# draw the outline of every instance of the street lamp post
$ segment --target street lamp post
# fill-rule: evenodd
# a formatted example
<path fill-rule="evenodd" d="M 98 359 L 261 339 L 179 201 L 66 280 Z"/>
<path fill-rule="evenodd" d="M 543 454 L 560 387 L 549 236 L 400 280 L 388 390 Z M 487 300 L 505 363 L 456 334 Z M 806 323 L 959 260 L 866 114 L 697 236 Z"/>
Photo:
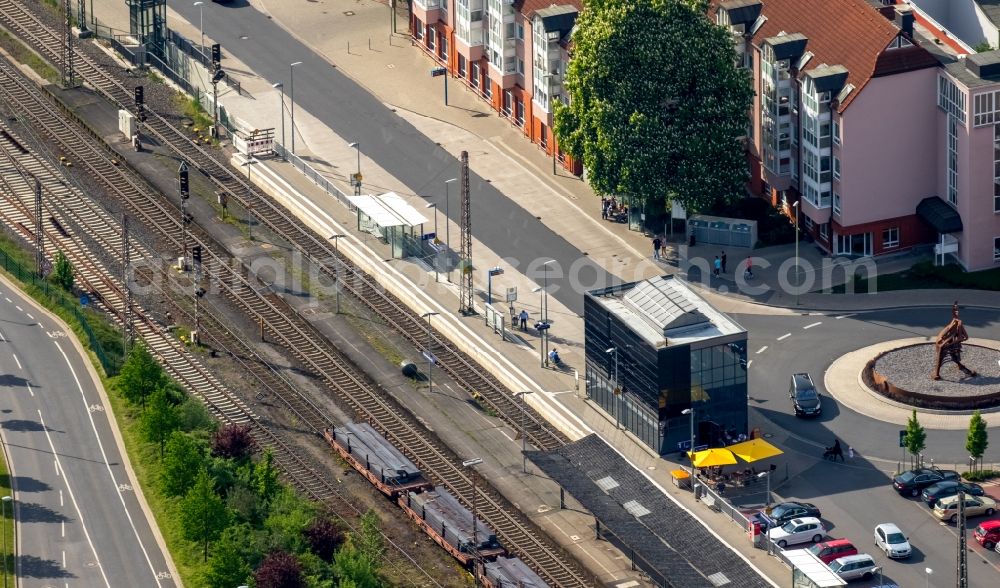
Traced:
<path fill-rule="evenodd" d="M 356 141 L 348 144 L 348 148 L 354 148 L 357 153 L 357 172 L 354 179 L 355 195 L 360 195 L 362 186 L 361 178 L 360 165 L 360 143 Z"/>
<path fill-rule="evenodd" d="M 767 486 L 766 486 L 765 509 L 769 508 L 770 500 L 770 470 L 757 474 L 758 478 L 766 477 Z"/>
<path fill-rule="evenodd" d="M 7 588 L 8 584 L 8 572 L 7 570 L 8 564 L 6 534 L 6 505 L 12 501 L 12 497 L 8 495 L 2 497 L 0 504 L 2 508 L 3 528 L 2 526 L 4 552 L 3 557 L 4 579 L 4 588 Z"/>
<path fill-rule="evenodd" d="M 795 255 L 796 295 L 796 305 L 799 305 L 799 285 L 800 287 L 799 274 L 800 270 L 799 247 L 800 234 L 799 233 L 799 201 L 797 201 L 791 206 L 795 212 L 795 230 L 796 234 L 795 241 Z"/>
<path fill-rule="evenodd" d="M 204 57 L 205 50 L 204 33 L 204 26 L 203 11 L 204 1 L 198 1 L 193 3 L 193 7 L 194 6 L 199 8 L 200 18 L 200 32 L 201 38 L 200 45 L 202 56 Z"/>
<path fill-rule="evenodd" d="M 290 114 L 291 136 L 291 149 L 293 156 L 295 153 L 295 135 L 294 112 L 294 68 L 302 63 L 301 61 L 290 64 Z"/>
<path fill-rule="evenodd" d="M 618 367 L 618 347 L 616 346 L 606 349 L 605 354 L 614 354 L 614 377 L 613 392 L 614 410 L 616 421 L 616 428 L 620 428 L 620 412 L 618 402 L 619 390 Z"/>
<path fill-rule="evenodd" d="M 284 110 L 284 87 L 282 82 L 278 82 L 271 85 L 276 89 L 280 89 L 281 93 L 280 115 L 281 117 L 281 142 L 283 158 L 284 158 L 284 150 L 286 145 L 285 140 Z"/>
<path fill-rule="evenodd" d="M 551 259 L 543 263 L 541 267 L 544 268 L 543 281 L 543 298 L 542 317 L 541 321 L 548 326 L 547 303 L 547 292 L 548 288 L 547 284 L 548 272 L 548 266 L 556 261 L 555 259 Z M 548 367 L 548 328 L 543 330 L 542 337 L 542 346 L 545 359 L 545 367 Z"/>
<path fill-rule="evenodd" d="M 690 445 L 689 449 L 690 453 L 690 473 L 692 482 L 693 482 L 695 473 L 694 470 L 695 469 L 693 459 L 695 444 L 695 429 L 694 425 L 695 419 L 695 409 L 693 407 L 682 410 L 682 414 L 690 415 Z"/>
<path fill-rule="evenodd" d="M 450 220 L 449 222 L 450 214 L 450 194 L 449 185 L 453 182 L 458 181 L 458 178 L 452 178 L 444 181 L 446 196 L 446 253 L 450 256 Z M 449 256 L 449 265 L 447 275 L 448 281 L 451 281 L 450 257 Z"/>
<path fill-rule="evenodd" d="M 522 473 L 526 473 L 526 454 L 525 456 L 526 448 L 526 401 L 524 396 L 531 393 L 531 391 L 523 391 L 515 394 L 516 397 L 520 397 L 521 419 L 522 458 Z"/>
<path fill-rule="evenodd" d="M 431 347 L 432 343 L 431 317 L 440 314 L 432 311 L 421 314 L 421 318 L 427 318 L 427 343 L 425 349 L 425 355 L 428 362 L 428 390 L 432 392 L 432 370 L 434 362 L 434 358 Z"/>
<path fill-rule="evenodd" d="M 335 291 L 336 301 L 336 314 L 340 315 L 340 304 L 341 276 L 338 270 L 335 274 L 335 279 L 337 283 Z M 335 244 L 335 254 L 338 259 L 339 264 L 339 240 L 347 235 L 340 234 L 335 234 L 329 237 Z M 342 264 L 342 267 L 346 267 L 346 264 Z"/>
<path fill-rule="evenodd" d="M 436 203 L 428 203 L 425 207 L 434 209 L 433 216 L 434 214 L 434 239 L 431 241 L 438 241 L 438 232 L 437 209 Z M 439 255 L 436 247 L 434 247 L 435 253 L 435 257 L 433 261 L 435 276 L 435 282 L 439 282 Z"/>
<path fill-rule="evenodd" d="M 251 166 L 260 162 L 256 159 L 251 157 L 241 164 L 241 167 L 247 167 L 247 171 L 248 183 L 251 187 L 248 191 L 247 200 L 247 217 L 248 239 L 253 242 L 253 235 L 252 231 L 253 217 L 252 188 L 251 173 Z"/>
<path fill-rule="evenodd" d="M 927 567 L 926 569 L 925 567 L 925 586 L 926 588 L 930 588 L 930 586 L 929 579 L 933 572 L 932 568 Z"/>
<path fill-rule="evenodd" d="M 472 458 L 462 462 L 463 466 L 472 470 L 472 514 L 473 518 L 472 525 L 473 525 L 472 532 L 473 548 L 475 552 L 478 567 L 479 561 L 480 554 L 478 545 L 477 524 L 477 476 L 476 471 L 471 467 L 483 463 L 483 458 Z M 476 588 L 480 587 L 478 568 L 474 574 Z"/>

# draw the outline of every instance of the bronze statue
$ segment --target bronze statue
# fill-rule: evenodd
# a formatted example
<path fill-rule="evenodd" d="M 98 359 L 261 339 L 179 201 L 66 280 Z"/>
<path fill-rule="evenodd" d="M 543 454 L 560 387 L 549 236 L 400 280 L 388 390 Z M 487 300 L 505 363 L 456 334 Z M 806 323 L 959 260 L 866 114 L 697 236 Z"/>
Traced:
<path fill-rule="evenodd" d="M 948 325 L 940 331 L 935 344 L 936 356 L 936 363 L 932 375 L 932 379 L 941 380 L 940 371 L 946 356 L 968 377 L 974 377 L 978 375 L 975 371 L 969 369 L 961 363 L 962 343 L 968 340 L 968 335 L 959 316 L 959 308 L 956 300 L 952 309 L 952 318 Z"/>

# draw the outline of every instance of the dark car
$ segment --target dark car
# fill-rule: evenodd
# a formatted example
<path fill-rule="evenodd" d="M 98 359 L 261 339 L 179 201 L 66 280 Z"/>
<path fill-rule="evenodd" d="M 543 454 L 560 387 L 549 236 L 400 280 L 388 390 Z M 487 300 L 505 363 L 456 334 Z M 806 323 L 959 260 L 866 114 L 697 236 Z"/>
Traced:
<path fill-rule="evenodd" d="M 796 518 L 810 517 L 821 518 L 821 511 L 814 505 L 810 503 L 794 502 L 780 503 L 771 508 L 770 512 L 763 512 L 765 519 L 768 523 L 768 528 L 779 526 L 786 522 Z"/>
<path fill-rule="evenodd" d="M 942 481 L 951 480 L 959 480 L 959 474 L 951 470 L 942 470 L 935 468 L 917 468 L 919 469 L 910 470 L 898 475 L 893 478 L 893 488 L 902 495 L 919 496 L 922 490 L 927 487 Z"/>
<path fill-rule="evenodd" d="M 979 496 L 983 496 L 985 493 L 984 489 L 978 484 L 962 482 L 955 480 L 945 480 L 934 484 L 924 489 L 920 496 L 932 509 L 937 501 L 944 498 L 956 495 L 960 488 L 966 495 Z"/>
<path fill-rule="evenodd" d="M 817 416 L 821 414 L 821 400 L 812 379 L 808 373 L 796 373 L 791 376 L 791 380 L 789 392 L 789 396 L 792 402 L 795 415 L 799 417 L 813 416 Z"/>

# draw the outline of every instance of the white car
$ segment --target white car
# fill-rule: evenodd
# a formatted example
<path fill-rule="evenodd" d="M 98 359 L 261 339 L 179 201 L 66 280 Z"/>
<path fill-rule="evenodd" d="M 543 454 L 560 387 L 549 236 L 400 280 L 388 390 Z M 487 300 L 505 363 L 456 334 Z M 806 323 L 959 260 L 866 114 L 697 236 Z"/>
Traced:
<path fill-rule="evenodd" d="M 768 537 L 782 549 L 789 545 L 810 542 L 819 542 L 826 535 L 826 530 L 823 524 L 817 517 L 804 517 L 790 520 L 780 527 L 775 527 L 768 530 Z"/>
<path fill-rule="evenodd" d="M 874 539 L 876 546 L 882 550 L 890 558 L 905 558 L 910 556 L 912 550 L 907 538 L 899 528 L 895 524 L 889 523 L 883 523 L 875 526 Z"/>

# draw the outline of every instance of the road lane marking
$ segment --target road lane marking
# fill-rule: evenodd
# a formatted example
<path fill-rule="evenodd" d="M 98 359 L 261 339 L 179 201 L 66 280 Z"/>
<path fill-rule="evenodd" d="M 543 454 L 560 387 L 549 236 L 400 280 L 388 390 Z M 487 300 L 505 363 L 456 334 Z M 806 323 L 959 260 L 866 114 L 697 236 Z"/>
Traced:
<path fill-rule="evenodd" d="M 823 323 L 820 321 L 804 326 L 803 329 L 806 330 L 820 325 Z"/>
<path fill-rule="evenodd" d="M 123 493 L 119 490 L 117 493 L 124 511 L 134 535 L 143 553 L 157 586 L 162 586 L 154 566 L 144 543 L 141 538 L 126 504 Z M 118 485 L 99 434 L 91 410 L 86 410 L 89 419 L 103 459 L 112 482 L 116 486 Z M 83 387 L 71 362 L 60 344 L 56 340 L 55 345 L 62 355 L 71 373 L 79 391 L 85 409 L 89 407 Z M 70 491 L 71 500 L 75 501 Z M 104 571 L 102 566 L 102 576 Z"/>
<path fill-rule="evenodd" d="M 766 345 L 762 347 L 755 353 L 758 354 L 762 353 L 768 349 L 768 345 L 767 347 Z"/>
<path fill-rule="evenodd" d="M 509 439 L 511 442 L 515 442 L 515 439 L 513 438 L 504 431 L 505 430 L 499 429 L 502 435 Z"/>
<path fill-rule="evenodd" d="M 30 313 L 26 313 L 26 315 L 29 319 L 34 320 L 35 320 L 33 315 Z"/>
<path fill-rule="evenodd" d="M 5 342 L 7 341 L 5 337 L 1 331 L 0 333 L 0 342 Z"/>
<path fill-rule="evenodd" d="M 13 302 L 9 297 L 5 297 L 5 300 L 9 303 L 13 303 Z"/>
<path fill-rule="evenodd" d="M 747 364 L 747 368 L 749 368 L 752 364 L 753 360 L 751 360 L 753 359 L 749 360 Z"/>
<path fill-rule="evenodd" d="M 791 336 L 791 333 L 787 333 L 777 338 L 777 341 L 781 341 Z"/>
<path fill-rule="evenodd" d="M 63 569 L 66 569 L 66 559 L 65 550 L 63 550 L 62 553 L 62 557 Z"/>
<path fill-rule="evenodd" d="M 26 386 L 28 390 L 31 397 L 34 397 L 33 389 L 32 388 L 30 382 L 26 382 Z"/>
<path fill-rule="evenodd" d="M 16 354 L 12 354 L 13 357 L 19 369 L 23 369 L 18 358 L 17 358 Z"/>
<path fill-rule="evenodd" d="M 22 308 L 18 305 L 15 305 L 15 307 L 18 311 L 23 312 L 24 312 Z"/>
<path fill-rule="evenodd" d="M 856 313 L 854 313 L 850 314 L 842 315 L 835 317 L 835 320 L 839 320 L 845 318 L 851 317 L 856 315 Z"/>
<path fill-rule="evenodd" d="M 65 521 L 62 521 L 61 524 L 61 535 L 64 539 L 65 537 Z"/>
<path fill-rule="evenodd" d="M 63 492 L 60 488 L 59 492 L 60 506 L 61 507 L 65 506 L 64 505 Z"/>
<path fill-rule="evenodd" d="M 98 564 L 99 569 L 107 587 L 111 588 L 111 585 L 105 573 L 103 566 L 100 565 L 100 558 L 97 553 L 88 531 L 84 519 L 74 495 L 68 479 L 62 469 L 58 454 L 54 446 L 49 430 L 45 424 L 41 410 L 37 410 L 42 427 L 55 460 L 57 472 L 62 472 L 65 485 L 75 509 L 86 539 Z"/>

